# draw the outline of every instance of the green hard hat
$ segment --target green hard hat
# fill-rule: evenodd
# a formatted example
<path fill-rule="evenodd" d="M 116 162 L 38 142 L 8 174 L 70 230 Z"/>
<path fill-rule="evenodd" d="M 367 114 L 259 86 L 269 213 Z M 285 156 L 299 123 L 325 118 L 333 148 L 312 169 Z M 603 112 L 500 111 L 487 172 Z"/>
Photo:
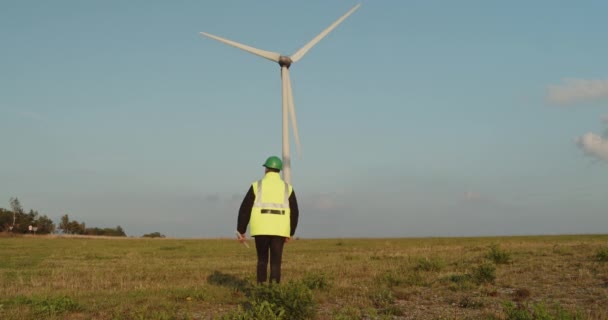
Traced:
<path fill-rule="evenodd" d="M 281 159 L 275 156 L 270 156 L 266 161 L 263 166 L 267 168 L 273 169 L 282 170 L 283 165 Z"/>

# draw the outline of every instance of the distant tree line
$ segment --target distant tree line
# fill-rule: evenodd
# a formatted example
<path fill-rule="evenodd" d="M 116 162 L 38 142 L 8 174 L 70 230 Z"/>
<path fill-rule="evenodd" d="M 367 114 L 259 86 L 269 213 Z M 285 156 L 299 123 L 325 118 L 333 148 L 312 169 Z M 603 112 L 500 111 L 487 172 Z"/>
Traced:
<path fill-rule="evenodd" d="M 0 232 L 9 232 L 21 234 L 29 233 L 42 234 L 49 234 L 54 233 L 57 229 L 66 234 L 91 235 L 102 236 L 112 236 L 125 237 L 126 233 L 120 225 L 115 228 L 86 228 L 86 223 L 73 220 L 72 222 L 67 214 L 61 217 L 58 229 L 51 219 L 44 215 L 40 215 L 37 211 L 31 210 L 27 213 L 25 213 L 18 198 L 10 198 L 10 210 L 6 209 L 0 208 Z"/>
<path fill-rule="evenodd" d="M 68 215 L 66 214 L 61 217 L 59 227 L 64 233 L 69 234 L 85 235 L 108 236 L 112 236 L 125 237 L 126 234 L 121 226 L 117 226 L 116 228 L 86 228 L 86 224 L 83 222 L 79 222 L 75 220 L 71 221 Z"/>
<path fill-rule="evenodd" d="M 55 230 L 55 225 L 52 220 L 45 215 L 40 215 L 37 211 L 31 210 L 27 213 L 23 210 L 21 203 L 17 198 L 10 198 L 10 210 L 0 208 L 0 231 L 18 233 L 23 234 L 27 233 L 46 234 L 53 233 Z"/>
<path fill-rule="evenodd" d="M 145 234 L 141 237 L 150 238 L 165 238 L 165 235 L 164 235 L 159 232 L 151 232 L 153 233 Z"/>

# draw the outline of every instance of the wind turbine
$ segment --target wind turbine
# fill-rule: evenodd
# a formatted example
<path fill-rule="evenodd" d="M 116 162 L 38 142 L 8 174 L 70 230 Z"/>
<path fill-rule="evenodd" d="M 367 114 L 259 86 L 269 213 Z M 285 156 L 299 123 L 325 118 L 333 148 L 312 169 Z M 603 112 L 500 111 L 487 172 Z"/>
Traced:
<path fill-rule="evenodd" d="M 290 56 L 284 56 L 278 53 L 262 50 L 203 32 L 201 34 L 210 38 L 275 62 L 279 64 L 281 68 L 282 90 L 282 147 L 283 169 L 283 177 L 286 182 L 291 184 L 291 171 L 289 141 L 288 133 L 289 129 L 288 118 L 291 119 L 292 128 L 299 154 L 301 154 L 301 148 L 297 126 L 293 96 L 289 72 L 290 66 L 301 59 L 307 52 L 351 14 L 359 8 L 360 4 L 358 4 L 351 9 L 296 52 Z"/>

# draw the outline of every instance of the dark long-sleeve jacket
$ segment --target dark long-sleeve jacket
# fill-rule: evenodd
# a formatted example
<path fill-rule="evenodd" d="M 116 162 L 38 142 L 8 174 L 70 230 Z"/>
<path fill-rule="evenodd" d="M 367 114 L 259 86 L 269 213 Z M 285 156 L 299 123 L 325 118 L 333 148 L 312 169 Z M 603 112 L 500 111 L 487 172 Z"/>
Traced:
<path fill-rule="evenodd" d="M 242 202 L 239 210 L 237 227 L 237 231 L 242 234 L 245 234 L 248 225 L 250 220 L 251 214 L 252 209 L 255 201 L 255 195 L 253 190 L 253 186 L 251 186 Z M 299 215 L 299 211 L 295 192 L 293 189 L 289 198 L 290 216 L 290 236 L 293 236 L 296 230 L 298 223 Z"/>

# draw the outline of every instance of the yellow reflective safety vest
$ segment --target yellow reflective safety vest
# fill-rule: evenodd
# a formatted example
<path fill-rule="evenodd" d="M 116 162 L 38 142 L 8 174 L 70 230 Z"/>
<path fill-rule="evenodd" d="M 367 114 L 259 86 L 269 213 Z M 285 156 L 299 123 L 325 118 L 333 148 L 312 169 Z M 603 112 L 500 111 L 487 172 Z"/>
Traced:
<path fill-rule="evenodd" d="M 250 221 L 250 232 L 251 236 L 262 235 L 272 235 L 286 237 L 290 237 L 290 214 L 289 197 L 293 191 L 292 186 L 282 180 L 278 172 L 268 172 L 263 179 L 257 181 L 252 184 L 255 200 L 252 209 Z"/>

